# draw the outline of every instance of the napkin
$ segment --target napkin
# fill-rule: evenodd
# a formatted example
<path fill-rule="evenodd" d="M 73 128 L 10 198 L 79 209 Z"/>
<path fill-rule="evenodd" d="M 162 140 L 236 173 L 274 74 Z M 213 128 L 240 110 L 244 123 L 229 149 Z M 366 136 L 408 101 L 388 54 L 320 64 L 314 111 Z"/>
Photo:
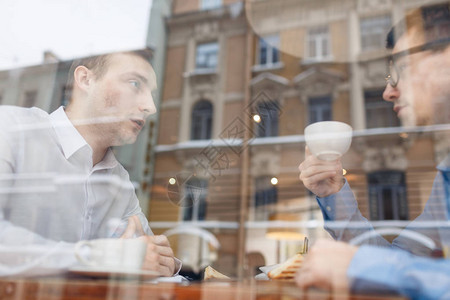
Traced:
<path fill-rule="evenodd" d="M 163 282 L 174 283 L 178 283 L 189 282 L 186 278 L 180 275 L 175 275 L 177 276 L 165 277 L 158 277 L 158 278 L 147 281 L 145 282 L 150 283 L 158 283 Z"/>
<path fill-rule="evenodd" d="M 271 265 L 259 267 L 260 271 L 264 273 L 257 274 L 255 277 L 255 279 L 260 280 L 269 280 L 268 273 L 272 270 L 281 265 L 282 264 L 273 264 L 275 265 Z"/>

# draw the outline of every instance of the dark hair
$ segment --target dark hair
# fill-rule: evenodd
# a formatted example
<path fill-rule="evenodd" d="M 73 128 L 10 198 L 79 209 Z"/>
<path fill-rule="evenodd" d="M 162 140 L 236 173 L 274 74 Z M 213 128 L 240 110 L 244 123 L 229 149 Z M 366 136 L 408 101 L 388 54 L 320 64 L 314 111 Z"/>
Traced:
<path fill-rule="evenodd" d="M 445 4 L 441 4 L 423 7 L 415 9 L 410 12 L 399 22 L 393 27 L 391 29 L 387 35 L 386 44 L 386 49 L 393 49 L 397 41 L 412 28 L 419 27 L 424 35 L 425 43 L 432 43 L 441 40 L 450 40 L 450 2 L 446 2 Z"/>
<path fill-rule="evenodd" d="M 74 78 L 74 73 L 75 69 L 79 66 L 84 66 L 93 72 L 97 79 L 101 78 L 105 74 L 107 70 L 110 56 L 114 54 L 128 54 L 135 55 L 142 58 L 150 63 L 152 56 L 153 52 L 150 48 L 146 48 L 146 49 L 118 52 L 104 54 L 100 55 L 81 58 L 73 61 L 69 70 L 68 77 L 66 85 L 65 94 L 65 98 L 69 99 L 72 93 Z"/>

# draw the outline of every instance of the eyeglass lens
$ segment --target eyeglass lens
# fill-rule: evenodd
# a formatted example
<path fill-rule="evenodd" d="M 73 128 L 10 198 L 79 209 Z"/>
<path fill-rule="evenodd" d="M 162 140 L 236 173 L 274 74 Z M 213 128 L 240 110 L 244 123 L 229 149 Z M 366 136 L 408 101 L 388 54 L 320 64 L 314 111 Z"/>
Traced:
<path fill-rule="evenodd" d="M 399 79 L 399 73 L 397 68 L 393 60 L 391 60 L 389 66 L 389 74 L 387 78 L 386 79 L 389 84 L 393 87 L 396 87 L 398 83 Z"/>

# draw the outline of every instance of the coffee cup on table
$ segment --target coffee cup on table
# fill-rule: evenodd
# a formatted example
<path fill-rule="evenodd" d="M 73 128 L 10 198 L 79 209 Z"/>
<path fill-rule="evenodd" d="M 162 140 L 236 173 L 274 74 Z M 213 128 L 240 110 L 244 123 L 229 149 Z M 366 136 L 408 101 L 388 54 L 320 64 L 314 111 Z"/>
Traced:
<path fill-rule="evenodd" d="M 84 265 L 90 267 L 127 270 L 141 270 L 143 264 L 146 252 L 147 245 L 145 241 L 138 239 L 96 239 L 77 242 L 75 249 L 75 255 L 79 262 Z"/>
<path fill-rule="evenodd" d="M 305 128 L 305 140 L 308 147 L 312 154 L 316 156 L 319 160 L 332 161 L 337 159 L 347 152 L 350 146 L 352 138 L 352 127 L 345 123 L 334 121 L 325 121 L 311 124 Z"/>

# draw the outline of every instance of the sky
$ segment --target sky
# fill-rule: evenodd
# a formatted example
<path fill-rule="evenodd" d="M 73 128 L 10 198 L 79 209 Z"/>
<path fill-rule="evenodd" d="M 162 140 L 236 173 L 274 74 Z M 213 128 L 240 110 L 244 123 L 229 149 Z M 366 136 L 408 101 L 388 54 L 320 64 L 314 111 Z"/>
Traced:
<path fill-rule="evenodd" d="M 41 64 L 44 51 L 50 50 L 62 60 L 114 51 L 141 48 L 145 46 L 146 36 L 152 0 L 0 0 L 0 62 L 0 70 L 30 65 Z"/>

